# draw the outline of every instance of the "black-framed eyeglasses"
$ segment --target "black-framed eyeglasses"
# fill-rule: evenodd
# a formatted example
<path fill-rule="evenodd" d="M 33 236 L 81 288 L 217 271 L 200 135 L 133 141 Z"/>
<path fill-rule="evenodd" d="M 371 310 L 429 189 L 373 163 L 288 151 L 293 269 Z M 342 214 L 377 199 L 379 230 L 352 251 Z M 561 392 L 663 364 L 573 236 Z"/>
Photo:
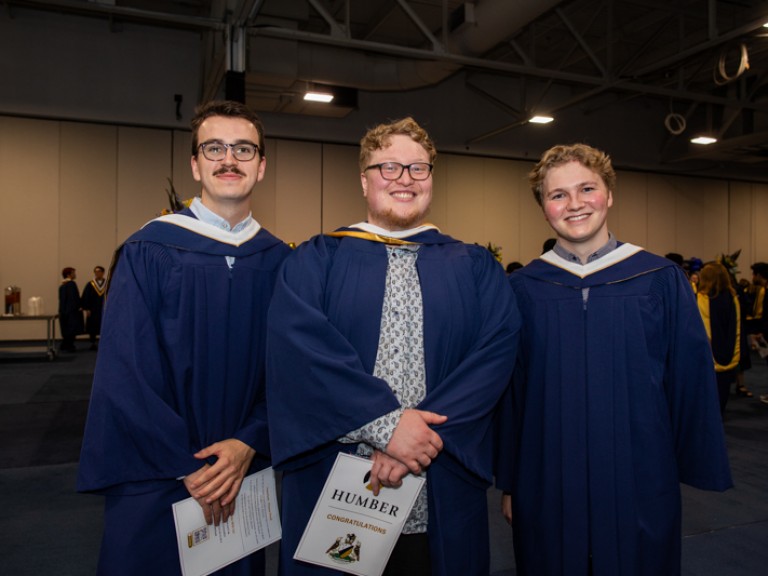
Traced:
<path fill-rule="evenodd" d="M 415 180 L 426 180 L 429 176 L 433 168 L 432 164 L 424 162 L 413 163 L 406 165 L 395 162 L 383 162 L 385 163 L 374 164 L 366 167 L 365 171 L 375 168 L 378 168 L 383 179 L 388 180 L 396 180 L 401 177 L 405 169 L 407 169 L 411 178 Z"/>
<path fill-rule="evenodd" d="M 215 140 L 200 143 L 199 148 L 202 152 L 205 158 L 211 161 L 220 161 L 225 159 L 229 148 L 233 157 L 238 161 L 244 162 L 252 160 L 260 150 L 259 146 L 254 143 L 245 141 L 229 144 Z"/>

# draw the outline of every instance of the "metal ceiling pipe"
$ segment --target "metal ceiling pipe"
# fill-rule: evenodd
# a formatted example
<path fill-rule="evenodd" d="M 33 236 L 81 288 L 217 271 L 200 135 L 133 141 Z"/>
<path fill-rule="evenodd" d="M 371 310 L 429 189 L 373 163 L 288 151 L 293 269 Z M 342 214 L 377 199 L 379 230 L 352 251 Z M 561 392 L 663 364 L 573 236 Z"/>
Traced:
<path fill-rule="evenodd" d="M 225 30 L 227 25 L 223 22 L 197 16 L 186 16 L 139 9 L 127 8 L 98 2 L 79 0 L 14 0 L 6 3 L 9 5 L 27 7 L 47 11 L 63 12 L 93 16 L 124 18 L 140 22 L 161 26 L 169 26 L 186 28 L 198 30 Z"/>
<path fill-rule="evenodd" d="M 435 60 L 405 55 L 383 54 L 374 50 L 366 50 L 366 44 L 373 48 L 376 44 L 335 37 L 325 43 L 315 36 L 285 30 L 296 39 L 269 37 L 268 29 L 253 29 L 248 71 L 256 76 L 260 84 L 285 86 L 288 78 L 304 82 L 316 82 L 373 91 L 409 90 L 435 85 L 461 69 L 462 65 L 436 54 Z M 545 12 L 558 4 L 560 0 L 483 0 L 473 5 L 474 18 L 448 35 L 448 53 L 464 57 L 475 57 L 481 55 Z M 270 58 L 263 58 L 264 54 L 270 54 Z"/>

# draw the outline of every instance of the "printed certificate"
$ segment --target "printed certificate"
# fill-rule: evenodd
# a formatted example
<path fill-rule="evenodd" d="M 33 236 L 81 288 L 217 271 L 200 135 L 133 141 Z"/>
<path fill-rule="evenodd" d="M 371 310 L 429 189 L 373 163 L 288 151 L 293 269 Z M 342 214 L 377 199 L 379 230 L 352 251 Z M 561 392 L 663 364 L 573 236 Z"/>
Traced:
<path fill-rule="evenodd" d="M 411 475 L 405 477 L 401 486 L 397 488 L 382 487 L 378 496 L 374 496 L 369 484 L 369 479 L 372 462 L 367 459 L 340 453 L 328 478 L 294 556 L 295 559 L 362 576 L 377 576 L 381 575 L 408 516 L 424 483 L 424 478 Z"/>
<path fill-rule="evenodd" d="M 245 477 L 237 498 L 234 515 L 217 527 L 206 523 L 202 509 L 194 498 L 189 498 L 173 504 L 182 576 L 205 576 L 274 542 L 281 538 L 281 528 L 276 495 L 274 471 L 271 467 Z"/>

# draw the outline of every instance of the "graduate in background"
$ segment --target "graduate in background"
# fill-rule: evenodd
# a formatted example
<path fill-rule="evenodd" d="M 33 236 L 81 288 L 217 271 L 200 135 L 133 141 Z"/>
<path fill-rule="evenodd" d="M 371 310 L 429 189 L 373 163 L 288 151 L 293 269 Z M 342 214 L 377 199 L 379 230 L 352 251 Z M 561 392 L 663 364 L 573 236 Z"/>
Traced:
<path fill-rule="evenodd" d="M 106 289 L 105 268 L 97 265 L 94 269 L 94 278 L 89 282 L 84 287 L 81 299 L 82 308 L 85 313 L 85 328 L 90 337 L 91 349 L 94 350 L 97 348 L 97 336 L 99 336 L 101 326 L 104 296 Z"/>
<path fill-rule="evenodd" d="M 172 504 L 192 496 L 199 502 L 208 525 L 225 523 L 235 511 L 235 502 L 244 476 L 269 466 L 269 448 L 264 385 L 266 314 L 277 270 L 290 249 L 258 224 L 251 215 L 250 200 L 255 186 L 263 179 L 266 167 L 263 127 L 259 118 L 241 103 L 215 100 L 197 109 L 192 122 L 192 174 L 202 187 L 201 196 L 180 212 L 159 217 L 134 234 L 120 247 L 111 272 L 92 395 L 79 466 L 78 490 L 105 495 L 104 531 L 97 573 L 107 576 L 148 574 L 181 575 Z M 221 570 L 217 574 L 257 575 L 265 573 L 263 549 Z"/>
<path fill-rule="evenodd" d="M 558 239 L 554 249 L 508 277 L 523 317 L 519 356 L 505 418 L 499 418 L 502 430 L 497 483 L 505 492 L 502 502 L 503 513 L 513 525 L 517 569 L 519 576 L 670 576 L 680 573 L 681 525 L 680 481 L 702 489 L 725 490 L 732 485 L 719 409 L 712 354 L 693 293 L 683 270 L 671 261 L 617 240 L 609 231 L 607 216 L 612 204 L 616 177 L 607 154 L 588 146 L 577 144 L 549 149 L 529 175 L 533 193 Z"/>
<path fill-rule="evenodd" d="M 76 282 L 76 268 L 66 267 L 62 270 L 62 282 L 59 287 L 58 313 L 62 339 L 60 350 L 65 351 L 72 352 L 76 351 L 75 340 L 77 336 L 83 332 L 83 318 L 81 306 L 80 294 Z"/>
<path fill-rule="evenodd" d="M 721 415 L 723 414 L 730 394 L 731 385 L 735 383 L 741 352 L 741 321 L 740 306 L 737 294 L 727 269 L 720 262 L 709 262 L 701 269 L 697 303 L 712 349 L 712 353 L 715 365 Z"/>
<path fill-rule="evenodd" d="M 519 317 L 501 265 L 485 247 L 458 242 L 425 221 L 432 200 L 432 168 L 436 153 L 430 137 L 413 119 L 408 118 L 372 128 L 361 141 L 360 179 L 367 206 L 367 221 L 307 241 L 288 257 L 278 280 L 269 314 L 268 365 L 268 406 L 273 465 L 282 471 L 282 513 L 281 574 L 292 575 L 337 573 L 292 558 L 329 472 L 339 451 L 371 457 L 373 494 L 382 486 L 398 486 L 405 474 L 426 474 L 426 483 L 398 541 L 384 574 L 396 576 L 419 575 L 487 576 L 490 568 L 486 491 L 492 479 L 492 414 L 510 378 L 514 363 Z"/>

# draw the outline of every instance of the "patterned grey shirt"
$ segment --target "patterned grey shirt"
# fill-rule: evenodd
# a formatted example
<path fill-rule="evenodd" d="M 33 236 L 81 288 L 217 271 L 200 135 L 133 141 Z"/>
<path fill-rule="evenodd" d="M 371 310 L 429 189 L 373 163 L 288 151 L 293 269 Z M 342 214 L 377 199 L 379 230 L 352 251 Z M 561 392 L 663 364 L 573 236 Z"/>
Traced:
<path fill-rule="evenodd" d="M 426 395 L 426 377 L 424 357 L 422 297 L 416 264 L 418 246 L 387 246 L 388 265 L 377 356 L 373 375 L 387 381 L 400 403 L 401 407 L 346 435 L 341 442 L 359 442 L 357 455 L 370 456 L 375 448 L 382 450 L 387 446 L 400 420 L 404 409 L 416 406 Z M 426 482 L 402 531 L 407 534 L 426 532 L 428 518 Z"/>

